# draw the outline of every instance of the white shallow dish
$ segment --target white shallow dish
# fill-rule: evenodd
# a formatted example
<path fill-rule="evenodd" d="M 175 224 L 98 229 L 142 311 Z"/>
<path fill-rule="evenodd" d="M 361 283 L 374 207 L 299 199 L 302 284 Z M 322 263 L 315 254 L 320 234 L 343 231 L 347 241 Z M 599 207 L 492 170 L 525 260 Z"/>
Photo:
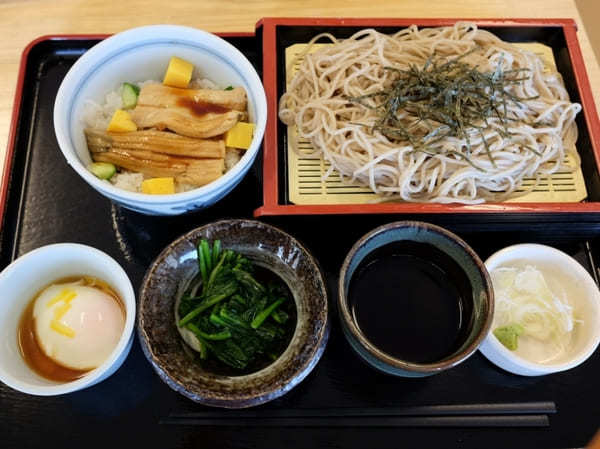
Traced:
<path fill-rule="evenodd" d="M 600 292 L 595 282 L 588 272 L 574 259 L 563 252 L 548 246 L 536 244 L 519 244 L 502 249 L 488 258 L 485 263 L 487 269 L 490 273 L 495 269 L 503 266 L 524 265 L 531 265 L 543 271 L 547 281 L 569 283 L 569 288 L 573 293 L 568 297 L 577 311 L 577 316 L 583 319 L 583 323 L 576 325 L 569 352 L 553 363 L 537 363 L 524 359 L 508 349 L 490 332 L 480 347 L 480 351 L 491 361 L 502 369 L 519 375 L 530 376 L 545 375 L 570 369 L 579 365 L 592 355 L 600 342 Z"/>
<path fill-rule="evenodd" d="M 80 390 L 98 383 L 113 374 L 122 364 L 131 349 L 136 311 L 135 295 L 131 282 L 122 267 L 113 259 L 103 252 L 91 247 L 79 244 L 62 243 L 45 246 L 29 252 L 12 263 L 0 273 L 0 342 L 0 380 L 13 389 L 33 395 L 46 396 L 58 395 Z M 126 316 L 124 330 L 116 347 L 104 363 L 77 380 L 61 383 L 45 379 L 33 371 L 24 361 L 19 350 L 17 335 L 18 324 L 24 310 L 31 300 L 45 287 L 62 278 L 87 274 L 107 282 L 117 293 L 125 305 Z"/>
<path fill-rule="evenodd" d="M 133 29 L 116 34 L 102 41 L 89 50 L 74 64 L 65 77 L 58 91 L 54 108 L 54 127 L 59 146 L 68 164 L 91 186 L 103 195 L 127 208 L 150 215 L 174 215 L 208 207 L 227 195 L 241 180 L 249 170 L 259 151 L 265 129 L 267 116 L 266 97 L 261 81 L 252 65 L 242 53 L 226 41 L 212 34 L 189 27 L 165 25 L 152 25 Z M 249 120 L 256 125 L 251 145 L 239 162 L 220 178 L 202 187 L 186 192 L 167 195 L 151 195 L 126 191 L 96 177 L 85 168 L 91 161 L 83 131 L 84 125 L 81 117 L 85 102 L 89 100 L 102 104 L 107 93 L 115 90 L 124 82 L 138 82 L 151 79 L 162 80 L 171 56 L 177 56 L 192 62 L 201 77 L 210 79 L 219 85 L 243 86 L 247 92 Z"/>

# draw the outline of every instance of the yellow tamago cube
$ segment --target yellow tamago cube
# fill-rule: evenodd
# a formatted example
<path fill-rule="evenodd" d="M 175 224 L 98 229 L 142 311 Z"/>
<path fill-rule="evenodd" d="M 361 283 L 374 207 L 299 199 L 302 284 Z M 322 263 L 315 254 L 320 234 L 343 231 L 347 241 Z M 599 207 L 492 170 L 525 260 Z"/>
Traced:
<path fill-rule="evenodd" d="M 243 122 L 238 122 L 236 125 L 226 132 L 225 139 L 225 145 L 228 147 L 232 147 L 244 149 L 248 149 L 252 141 L 255 124 Z"/>
<path fill-rule="evenodd" d="M 131 118 L 130 114 L 123 110 L 119 109 L 115 111 L 107 128 L 107 131 L 112 132 L 129 132 L 136 131 L 137 127 L 135 123 Z"/>
<path fill-rule="evenodd" d="M 166 177 L 164 178 L 152 178 L 144 180 L 141 187 L 142 193 L 159 195 L 164 194 L 171 194 L 175 193 L 174 178 L 170 177 Z"/>
<path fill-rule="evenodd" d="M 177 57 L 171 57 L 163 82 L 164 85 L 180 88 L 187 88 L 192 76 L 194 66 L 189 62 Z"/>

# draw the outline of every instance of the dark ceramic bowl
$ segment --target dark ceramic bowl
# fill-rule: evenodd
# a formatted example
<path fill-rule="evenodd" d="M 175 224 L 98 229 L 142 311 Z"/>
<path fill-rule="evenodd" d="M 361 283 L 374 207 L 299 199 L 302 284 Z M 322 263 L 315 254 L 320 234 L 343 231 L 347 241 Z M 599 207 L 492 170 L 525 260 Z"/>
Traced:
<path fill-rule="evenodd" d="M 170 387 L 192 400 L 206 405 L 229 408 L 241 408 L 253 406 L 272 400 L 286 393 L 303 380 L 315 366 L 322 354 L 328 339 L 329 327 L 326 289 L 323 276 L 315 260 L 301 244 L 288 234 L 272 226 L 254 220 L 222 220 L 196 229 L 184 235 L 163 250 L 148 270 L 142 284 L 138 309 L 138 331 L 143 351 L 158 374 Z M 293 294 L 297 311 L 297 324 L 289 346 L 277 360 L 262 370 L 244 376 L 227 376 L 215 374 L 205 369 L 191 356 L 176 327 L 174 314 L 175 298 L 179 284 L 191 278 L 197 271 L 196 251 L 195 246 L 202 237 L 209 240 L 220 239 L 223 247 L 243 253 L 246 257 L 278 274 L 286 283 Z"/>
<path fill-rule="evenodd" d="M 494 301 L 492 286 L 489 275 L 483 263 L 474 251 L 462 240 L 452 233 L 440 227 L 426 223 L 411 221 L 391 223 L 380 227 L 363 236 L 351 249 L 344 262 L 340 272 L 339 285 L 338 308 L 344 334 L 354 350 L 362 359 L 375 368 L 388 374 L 405 377 L 421 377 L 435 374 L 459 364 L 475 352 L 489 331 L 493 317 Z M 452 353 L 431 363 L 415 363 L 397 358 L 379 349 L 361 331 L 353 314 L 348 299 L 348 294 L 351 279 L 362 261 L 376 250 L 393 242 L 408 242 L 426 243 L 436 248 L 455 262 L 465 274 L 472 293 L 472 311 L 466 319 L 468 323 L 464 336 L 457 344 Z M 400 298 L 402 292 L 397 292 Z"/>

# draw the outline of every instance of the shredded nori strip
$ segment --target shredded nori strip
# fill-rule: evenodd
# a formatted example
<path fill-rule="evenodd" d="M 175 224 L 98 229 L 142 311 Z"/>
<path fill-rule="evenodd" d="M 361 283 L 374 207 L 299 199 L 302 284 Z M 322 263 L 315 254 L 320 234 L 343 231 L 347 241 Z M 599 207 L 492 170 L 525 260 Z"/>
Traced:
<path fill-rule="evenodd" d="M 475 48 L 453 59 L 443 60 L 432 54 L 421 68 L 412 64 L 407 70 L 394 67 L 383 67 L 389 71 L 394 72 L 395 78 L 391 86 L 380 91 L 355 97 L 345 97 L 349 101 L 377 111 L 380 118 L 371 127 L 372 131 L 378 131 L 391 140 L 406 142 L 413 146 L 415 152 L 424 152 L 428 154 L 452 154 L 464 160 L 478 170 L 485 171 L 482 167 L 476 165 L 471 161 L 472 144 L 469 130 L 476 129 L 482 140 L 488 157 L 493 167 L 497 167 L 484 133 L 490 127 L 488 118 L 498 118 L 503 128 L 500 136 L 511 138 L 507 122 L 514 121 L 515 117 L 509 117 L 508 105 L 513 104 L 520 108 L 524 107 L 522 102 L 538 97 L 519 98 L 506 90 L 508 86 L 520 83 L 529 79 L 527 68 L 507 70 L 502 70 L 503 55 L 500 56 L 496 69 L 492 72 L 483 72 L 461 60 L 479 48 Z M 447 137 L 454 137 L 466 140 L 464 152 L 452 151 L 441 152 L 432 146 Z M 431 130 L 426 134 L 421 136 L 416 134 L 400 120 L 401 114 L 407 112 L 418 118 L 417 123 L 425 123 Z M 364 101 L 374 99 L 378 102 L 375 106 Z M 532 147 L 524 147 L 539 155 Z"/>

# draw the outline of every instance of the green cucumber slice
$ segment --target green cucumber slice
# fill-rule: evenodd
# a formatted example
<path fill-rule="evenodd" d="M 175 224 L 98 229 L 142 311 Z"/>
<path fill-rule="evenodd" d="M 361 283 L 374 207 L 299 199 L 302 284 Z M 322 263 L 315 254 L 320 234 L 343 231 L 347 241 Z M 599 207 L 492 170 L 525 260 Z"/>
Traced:
<path fill-rule="evenodd" d="M 104 180 L 108 180 L 116 173 L 116 169 L 115 165 L 105 162 L 94 162 L 89 165 L 88 168 L 93 174 L 99 178 Z"/>
<path fill-rule="evenodd" d="M 123 83 L 122 92 L 122 99 L 123 109 L 131 109 L 135 107 L 137 103 L 138 95 L 139 97 L 140 88 L 133 84 L 125 82 L 127 83 Z"/>

